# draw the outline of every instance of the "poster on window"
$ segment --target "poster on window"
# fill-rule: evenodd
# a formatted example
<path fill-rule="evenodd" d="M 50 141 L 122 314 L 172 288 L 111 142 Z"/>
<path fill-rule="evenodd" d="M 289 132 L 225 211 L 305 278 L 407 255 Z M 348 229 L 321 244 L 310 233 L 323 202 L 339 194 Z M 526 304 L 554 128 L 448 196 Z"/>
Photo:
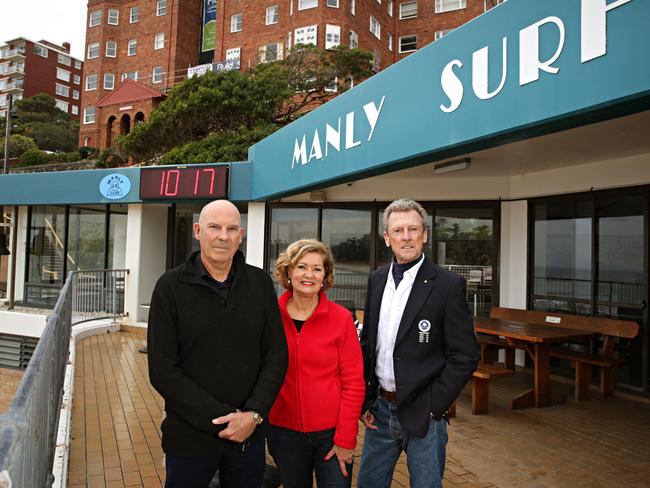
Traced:
<path fill-rule="evenodd" d="M 203 11 L 202 34 L 202 44 L 201 42 L 202 52 L 210 51 L 215 49 L 216 39 L 216 24 L 217 4 L 217 0 L 203 0 Z"/>

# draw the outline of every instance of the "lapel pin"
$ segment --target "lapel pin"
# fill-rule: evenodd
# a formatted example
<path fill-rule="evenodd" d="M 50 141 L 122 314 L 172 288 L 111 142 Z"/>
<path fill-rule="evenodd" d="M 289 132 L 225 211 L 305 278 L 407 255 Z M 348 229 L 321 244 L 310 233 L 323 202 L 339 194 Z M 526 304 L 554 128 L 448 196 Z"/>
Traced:
<path fill-rule="evenodd" d="M 425 284 L 428 283 L 428 280 L 425 279 L 424 282 Z"/>

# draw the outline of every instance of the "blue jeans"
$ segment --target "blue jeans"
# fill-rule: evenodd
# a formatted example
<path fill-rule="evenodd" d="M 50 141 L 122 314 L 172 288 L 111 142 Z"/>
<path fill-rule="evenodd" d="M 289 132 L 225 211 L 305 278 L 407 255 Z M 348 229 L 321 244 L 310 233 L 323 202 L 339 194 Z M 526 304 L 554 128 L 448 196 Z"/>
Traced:
<path fill-rule="evenodd" d="M 225 452 L 220 455 L 201 457 L 182 457 L 166 456 L 166 475 L 165 488 L 207 488 L 215 473 L 219 471 L 220 488 L 261 488 L 265 466 L 265 447 L 263 438 L 250 443 L 244 452 L 238 449 Z"/>
<path fill-rule="evenodd" d="M 280 427 L 269 425 L 267 442 L 270 453 L 278 467 L 284 488 L 311 488 L 313 484 L 313 472 L 315 471 L 318 488 L 347 488 L 351 486 L 352 472 L 352 464 L 346 464 L 347 478 L 343 476 L 339 464 L 338 459 L 335 455 L 327 461 L 323 459 L 334 445 L 334 428 L 323 431 L 304 433 Z"/>
<path fill-rule="evenodd" d="M 395 465 L 402 451 L 407 452 L 407 463 L 411 488 L 441 488 L 444 471 L 447 439 L 447 420 L 437 421 L 431 418 L 427 435 L 423 438 L 413 437 L 403 430 L 398 419 L 396 404 L 388 401 L 380 397 L 371 409 L 378 430 L 365 429 L 365 438 L 358 478 L 358 488 L 390 488 Z"/>

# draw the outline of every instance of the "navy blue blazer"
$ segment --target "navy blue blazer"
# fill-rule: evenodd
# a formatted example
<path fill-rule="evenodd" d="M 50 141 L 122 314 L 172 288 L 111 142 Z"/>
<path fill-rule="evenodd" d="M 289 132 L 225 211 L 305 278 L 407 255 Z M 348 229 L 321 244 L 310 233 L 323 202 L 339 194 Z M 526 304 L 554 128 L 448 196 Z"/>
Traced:
<path fill-rule="evenodd" d="M 466 283 L 461 276 L 435 264 L 425 257 L 416 277 L 399 326 L 393 356 L 396 387 L 398 417 L 403 428 L 413 436 L 425 437 L 431 416 L 439 417 L 447 411 L 477 367 L 480 351 L 473 327 L 473 320 L 466 301 Z M 367 387 L 364 412 L 374 404 L 378 395 L 378 380 L 375 372 L 378 323 L 382 297 L 387 280 L 390 264 L 373 271 L 369 277 L 361 341 L 364 359 L 364 372 Z M 420 331 L 430 326 L 428 340 L 421 340 Z"/>

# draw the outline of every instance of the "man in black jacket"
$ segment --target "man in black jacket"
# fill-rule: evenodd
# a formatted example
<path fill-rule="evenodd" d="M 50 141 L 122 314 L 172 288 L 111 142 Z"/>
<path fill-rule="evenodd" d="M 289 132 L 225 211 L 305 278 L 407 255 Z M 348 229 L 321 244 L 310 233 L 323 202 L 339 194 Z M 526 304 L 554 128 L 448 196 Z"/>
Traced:
<path fill-rule="evenodd" d="M 222 199 L 206 204 L 194 226 L 195 237 L 200 243 L 200 251 L 192 254 L 185 264 L 168 271 L 158 280 L 152 296 L 147 337 L 150 381 L 165 400 L 166 417 L 162 424 L 162 446 L 166 456 L 166 487 L 207 487 L 217 470 L 221 488 L 259 488 L 262 484 L 265 462 L 263 433 L 259 427 L 270 409 L 281 387 L 287 367 L 287 347 L 274 287 L 268 273 L 247 264 L 238 248 L 243 237 L 239 213 L 233 204 Z"/>
<path fill-rule="evenodd" d="M 402 450 L 406 451 L 411 487 L 442 488 L 447 438 L 446 412 L 476 368 L 479 352 L 471 316 L 467 305 L 463 278 L 431 262 L 422 252 L 427 239 L 426 212 L 416 201 L 401 199 L 389 204 L 384 213 L 384 239 L 395 255 L 392 263 L 373 272 L 369 277 L 361 340 L 364 357 L 364 371 L 366 379 L 366 401 L 361 419 L 366 427 L 365 438 L 358 480 L 358 488 L 389 488 L 396 462 Z"/>

